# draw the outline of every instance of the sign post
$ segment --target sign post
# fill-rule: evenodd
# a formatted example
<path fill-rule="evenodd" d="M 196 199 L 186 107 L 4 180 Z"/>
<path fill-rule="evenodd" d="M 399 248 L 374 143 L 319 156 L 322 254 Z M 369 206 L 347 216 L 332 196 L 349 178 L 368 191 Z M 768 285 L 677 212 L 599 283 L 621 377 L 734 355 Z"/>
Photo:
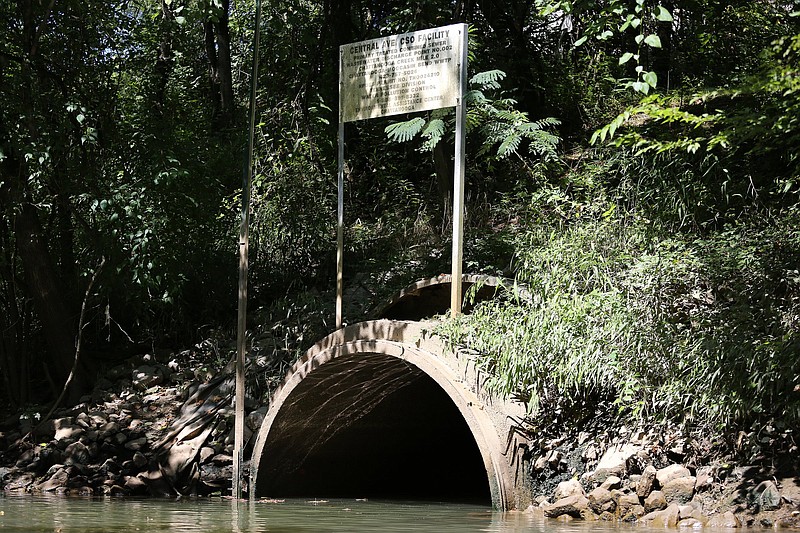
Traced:
<path fill-rule="evenodd" d="M 336 327 L 342 328 L 343 261 L 343 211 L 344 123 L 353 121 L 449 107 L 456 107 L 455 160 L 453 206 L 453 242 L 451 288 L 451 312 L 454 317 L 461 313 L 461 274 L 463 251 L 463 210 L 465 153 L 464 145 L 466 110 L 463 100 L 466 93 L 468 32 L 466 23 L 453 25 L 347 44 L 340 47 L 340 90 L 338 188 Z"/>

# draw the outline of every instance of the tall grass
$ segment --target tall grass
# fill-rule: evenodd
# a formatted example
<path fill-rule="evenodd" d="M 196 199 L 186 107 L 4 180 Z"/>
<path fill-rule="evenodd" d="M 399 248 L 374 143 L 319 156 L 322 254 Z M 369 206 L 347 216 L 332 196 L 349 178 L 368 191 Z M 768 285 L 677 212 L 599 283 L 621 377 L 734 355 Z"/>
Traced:
<path fill-rule="evenodd" d="M 741 202 L 735 211 L 724 205 L 716 217 L 709 211 L 719 203 L 709 202 L 699 214 L 681 209 L 699 196 L 708 201 L 709 184 L 685 184 L 698 177 L 687 164 L 675 175 L 674 166 L 663 171 L 639 167 L 639 176 L 617 176 L 612 180 L 583 175 L 571 187 L 550 185 L 532 193 L 527 220 L 516 232 L 513 268 L 517 281 L 528 286 L 532 298 L 516 298 L 511 290 L 505 299 L 480 304 L 472 315 L 445 322 L 439 330 L 453 342 L 479 352 L 480 364 L 490 377 L 488 385 L 498 393 L 526 401 L 531 415 L 557 412 L 576 423 L 591 408 L 603 407 L 608 413 L 630 420 L 662 421 L 710 431 L 773 421 L 791 427 L 800 421 L 800 209 L 792 202 L 767 206 Z M 647 184 L 660 187 L 644 194 Z"/>

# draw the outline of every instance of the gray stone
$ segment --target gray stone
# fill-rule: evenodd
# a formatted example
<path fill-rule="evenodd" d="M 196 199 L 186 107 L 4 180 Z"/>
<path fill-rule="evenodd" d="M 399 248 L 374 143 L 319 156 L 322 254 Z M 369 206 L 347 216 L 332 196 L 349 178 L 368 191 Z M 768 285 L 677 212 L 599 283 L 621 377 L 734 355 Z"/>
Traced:
<path fill-rule="evenodd" d="M 108 422 L 98 427 L 98 438 L 104 439 L 118 432 L 120 428 L 118 423 L 114 422 Z"/>
<path fill-rule="evenodd" d="M 147 443 L 147 439 L 145 437 L 141 437 L 127 442 L 124 445 L 125 448 L 132 451 L 140 451 L 145 447 Z"/>
<path fill-rule="evenodd" d="M 665 509 L 668 505 L 667 501 L 664 495 L 661 491 L 653 491 L 644 499 L 644 510 L 648 513 Z"/>
<path fill-rule="evenodd" d="M 248 415 L 245 420 L 247 427 L 251 429 L 252 431 L 257 432 L 260 428 L 263 423 L 267 410 L 267 407 L 262 407 L 255 410 Z"/>
<path fill-rule="evenodd" d="M 140 469 L 144 468 L 148 463 L 148 461 L 144 454 L 143 455 L 140 451 L 136 451 L 133 456 L 132 460 L 135 466 Z"/>
<path fill-rule="evenodd" d="M 653 486 L 656 478 L 656 470 L 652 465 L 648 465 L 643 471 L 640 478 L 637 482 L 636 493 L 641 498 L 645 498 L 653 490 Z"/>
<path fill-rule="evenodd" d="M 640 448 L 629 444 L 624 445 L 618 445 L 610 447 L 602 456 L 593 475 L 594 481 L 602 483 L 611 475 L 621 477 L 625 475 L 627 471 L 627 463 L 630 458 L 636 455 Z"/>
<path fill-rule="evenodd" d="M 707 528 L 711 529 L 734 528 L 738 528 L 742 525 L 740 521 L 731 511 L 728 511 L 723 514 L 717 514 L 710 517 L 706 524 Z"/>
<path fill-rule="evenodd" d="M 618 495 L 616 500 L 617 504 L 618 513 L 621 518 L 632 513 L 636 514 L 635 508 L 642 507 L 638 496 L 634 493 L 621 494 L 617 493 Z"/>
<path fill-rule="evenodd" d="M 641 523 L 648 525 L 654 528 L 658 528 L 675 527 L 679 520 L 679 509 L 676 504 L 672 504 L 665 509 L 658 511 L 654 511 L 643 516 L 640 520 Z"/>
<path fill-rule="evenodd" d="M 619 477 L 614 475 L 609 475 L 606 479 L 601 485 L 601 487 L 609 491 L 613 489 L 619 489 L 622 485 L 622 481 Z"/>
<path fill-rule="evenodd" d="M 133 370 L 132 375 L 132 384 L 139 389 L 144 391 L 156 385 L 163 383 L 164 379 L 164 374 L 160 367 L 145 365 L 143 365 Z"/>
<path fill-rule="evenodd" d="M 570 479 L 559 483 L 554 493 L 554 499 L 559 500 L 574 495 L 578 495 L 585 496 L 585 492 L 580 482 L 574 479 Z"/>
<path fill-rule="evenodd" d="M 679 528 L 686 529 L 699 529 L 703 528 L 703 522 L 695 518 L 684 518 L 679 521 L 677 525 Z"/>
<path fill-rule="evenodd" d="M 39 490 L 43 492 L 52 492 L 57 490 L 57 489 L 66 487 L 69 477 L 67 470 L 64 468 L 59 468 L 45 481 L 36 487 Z"/>
<path fill-rule="evenodd" d="M 693 476 L 673 479 L 664 485 L 661 490 L 668 503 L 684 504 L 690 502 L 694 494 L 694 488 L 696 480 Z"/>
<path fill-rule="evenodd" d="M 84 428 L 80 426 L 71 423 L 67 424 L 59 424 L 57 420 L 55 426 L 54 440 L 59 441 L 71 439 L 72 440 L 77 440 L 84 432 Z"/>
<path fill-rule="evenodd" d="M 214 449 L 205 445 L 201 449 L 199 453 L 199 462 L 202 464 L 206 463 L 216 453 Z"/>
<path fill-rule="evenodd" d="M 90 452 L 86 445 L 80 442 L 74 442 L 67 447 L 64 452 L 64 464 L 71 465 L 79 464 L 84 465 L 88 463 L 90 459 Z"/>
<path fill-rule="evenodd" d="M 616 508 L 616 502 L 612 494 L 609 490 L 602 487 L 597 487 L 588 494 L 588 506 L 595 512 L 602 515 L 605 512 L 614 512 Z"/>
<path fill-rule="evenodd" d="M 534 464 L 533 468 L 535 472 L 540 472 L 544 470 L 547 466 L 547 457 L 543 455 L 543 456 L 538 457 Z"/>
<path fill-rule="evenodd" d="M 760 483 L 753 491 L 754 500 L 759 509 L 763 511 L 769 511 L 778 509 L 781 505 L 781 495 L 775 483 L 771 479 Z"/>
<path fill-rule="evenodd" d="M 81 411 L 77 416 L 74 422 L 84 428 L 92 427 L 92 422 L 87 413 Z"/>
<path fill-rule="evenodd" d="M 690 471 L 686 468 L 679 464 L 673 464 L 661 469 L 656 472 L 656 478 L 660 487 L 664 487 L 668 483 L 674 479 L 691 476 Z"/>
<path fill-rule="evenodd" d="M 551 505 L 548 505 L 543 508 L 545 516 L 551 518 L 555 518 L 564 515 L 568 515 L 574 517 L 580 517 L 582 512 L 588 508 L 588 499 L 584 496 L 578 495 L 574 495 L 569 497 L 558 500 Z"/>

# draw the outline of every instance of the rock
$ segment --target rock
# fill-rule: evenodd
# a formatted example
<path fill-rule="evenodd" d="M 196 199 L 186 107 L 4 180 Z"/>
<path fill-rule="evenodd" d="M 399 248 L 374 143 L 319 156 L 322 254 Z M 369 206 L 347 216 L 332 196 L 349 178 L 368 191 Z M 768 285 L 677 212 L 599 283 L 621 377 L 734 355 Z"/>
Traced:
<path fill-rule="evenodd" d="M 627 472 L 627 461 L 639 451 L 639 447 L 628 444 L 624 445 L 618 445 L 610 447 L 603 455 L 598 464 L 593 475 L 594 481 L 602 483 L 611 475 L 621 477 Z"/>
<path fill-rule="evenodd" d="M 86 429 L 92 427 L 93 425 L 91 420 L 86 412 L 80 412 L 75 419 L 75 423 Z"/>
<path fill-rule="evenodd" d="M 98 429 L 98 438 L 103 439 L 107 438 L 120 431 L 119 424 L 115 422 L 108 422 L 101 425 Z"/>
<path fill-rule="evenodd" d="M 660 487 L 664 487 L 666 484 L 675 479 L 685 477 L 690 477 L 691 475 L 690 471 L 686 468 L 678 464 L 673 464 L 661 469 L 656 472 L 656 478 Z"/>
<path fill-rule="evenodd" d="M 36 486 L 37 489 L 43 492 L 53 492 L 57 489 L 66 487 L 69 478 L 69 474 L 65 468 L 59 468 L 47 480 Z"/>
<path fill-rule="evenodd" d="M 573 479 L 559 483 L 554 493 L 554 499 L 559 500 L 575 495 L 585 496 L 585 492 L 580 482 L 574 479 Z"/>
<path fill-rule="evenodd" d="M 697 481 L 696 482 L 695 490 L 699 492 L 703 491 L 711 487 L 714 481 L 713 468 L 705 466 L 707 467 L 701 467 L 697 469 L 696 474 Z"/>
<path fill-rule="evenodd" d="M 639 521 L 642 523 L 655 528 L 675 527 L 679 520 L 679 510 L 678 505 L 672 504 L 663 510 L 651 512 L 642 517 Z"/>
<path fill-rule="evenodd" d="M 606 512 L 613 513 L 616 509 L 616 502 L 612 494 L 609 490 L 602 487 L 597 487 L 588 494 L 588 506 L 595 512 L 601 515 Z"/>
<path fill-rule="evenodd" d="M 139 389 L 143 391 L 160 384 L 164 382 L 164 374 L 160 367 L 143 365 L 133 370 L 132 375 L 132 384 Z"/>
<path fill-rule="evenodd" d="M 694 513 L 695 509 L 692 505 L 679 505 L 679 509 L 680 519 L 684 519 L 692 517 L 693 513 Z"/>
<path fill-rule="evenodd" d="M 552 469 L 557 470 L 563 456 L 562 452 L 556 450 L 552 450 L 547 456 L 547 460 L 548 466 Z"/>
<path fill-rule="evenodd" d="M 201 448 L 199 455 L 199 460 L 200 464 L 206 463 L 215 454 L 215 450 L 213 448 L 206 446 Z"/>
<path fill-rule="evenodd" d="M 775 483 L 771 479 L 760 483 L 752 490 L 751 497 L 760 511 L 769 511 L 778 509 L 781 505 L 781 495 Z"/>
<path fill-rule="evenodd" d="M 133 495 L 141 495 L 146 494 L 147 490 L 147 485 L 141 477 L 137 476 L 125 476 L 125 482 L 124 487 L 126 491 Z"/>
<path fill-rule="evenodd" d="M 59 441 L 70 439 L 72 440 L 76 440 L 82 436 L 84 432 L 84 428 L 78 425 L 71 423 L 71 418 L 69 424 L 59 424 L 57 420 L 55 426 L 54 440 Z"/>
<path fill-rule="evenodd" d="M 667 501 L 664 495 L 661 491 L 653 491 L 644 499 L 644 510 L 648 513 L 665 509 L 668 505 Z"/>
<path fill-rule="evenodd" d="M 547 457 L 545 456 L 539 456 L 534 463 L 533 468 L 535 472 L 540 472 L 544 470 L 547 466 Z"/>
<path fill-rule="evenodd" d="M 64 452 L 64 463 L 67 465 L 72 465 L 79 464 L 84 465 L 88 463 L 90 459 L 90 452 L 86 445 L 80 442 L 74 442 L 67 447 Z"/>
<path fill-rule="evenodd" d="M 736 528 L 741 527 L 741 523 L 737 517 L 730 511 L 728 511 L 723 514 L 717 514 L 710 517 L 705 526 L 709 529 Z"/>
<path fill-rule="evenodd" d="M 694 494 L 694 487 L 696 482 L 696 478 L 692 476 L 689 477 L 682 477 L 674 479 L 663 485 L 661 490 L 667 502 L 670 503 L 684 504 L 690 502 Z"/>
<path fill-rule="evenodd" d="M 122 431 L 115 433 L 112 437 L 112 443 L 116 444 L 117 445 L 122 445 L 126 443 L 128 439 L 128 438 Z"/>
<path fill-rule="evenodd" d="M 564 515 L 568 515 L 574 517 L 580 517 L 582 512 L 588 508 L 588 500 L 585 496 L 577 495 L 578 494 L 558 500 L 552 504 L 544 507 L 544 515 L 550 518 L 555 518 Z"/>
<path fill-rule="evenodd" d="M 636 491 L 638 496 L 641 498 L 645 498 L 653 489 L 657 471 L 652 465 L 648 465 L 643 471 L 637 483 Z"/>
<path fill-rule="evenodd" d="M 252 431 L 257 432 L 260 428 L 263 423 L 267 410 L 266 406 L 257 409 L 248 414 L 245 420 L 246 424 Z"/>
<path fill-rule="evenodd" d="M 601 485 L 600 487 L 605 489 L 609 491 L 613 489 L 617 489 L 621 488 L 622 484 L 622 480 L 618 477 L 614 475 L 609 475 L 606 479 Z"/>
<path fill-rule="evenodd" d="M 144 468 L 148 463 L 148 459 L 140 451 L 136 451 L 133 456 L 132 460 L 135 466 L 140 469 Z"/>
<path fill-rule="evenodd" d="M 233 456 L 226 454 L 218 454 L 211 458 L 212 463 L 219 466 L 226 465 L 232 465 L 233 461 Z"/>
<path fill-rule="evenodd" d="M 105 460 L 103 464 L 100 466 L 99 471 L 107 475 L 110 474 L 119 473 L 121 469 L 120 465 L 116 462 L 113 457 Z"/>
<path fill-rule="evenodd" d="M 703 522 L 697 519 L 693 518 L 685 518 L 680 520 L 677 524 L 679 528 L 699 529 L 703 528 Z"/>
<path fill-rule="evenodd" d="M 147 437 L 141 437 L 124 443 L 124 447 L 129 450 L 134 451 L 139 451 L 143 449 L 147 444 Z"/>
<path fill-rule="evenodd" d="M 621 519 L 624 517 L 629 515 L 640 516 L 644 513 L 644 509 L 641 505 L 638 496 L 634 493 L 628 493 L 626 494 L 619 494 L 616 500 L 618 514 Z M 641 510 L 636 509 L 641 507 Z"/>

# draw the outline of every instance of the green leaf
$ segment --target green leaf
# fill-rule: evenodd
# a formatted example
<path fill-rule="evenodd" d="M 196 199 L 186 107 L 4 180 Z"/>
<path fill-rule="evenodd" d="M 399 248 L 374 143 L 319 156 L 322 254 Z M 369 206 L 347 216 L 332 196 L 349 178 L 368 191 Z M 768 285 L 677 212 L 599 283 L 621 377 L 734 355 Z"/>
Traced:
<path fill-rule="evenodd" d="M 660 39 L 657 35 L 653 34 L 649 34 L 644 40 L 645 44 L 646 44 L 653 48 L 660 48 L 662 47 Z"/>
<path fill-rule="evenodd" d="M 496 89 L 500 88 L 500 84 L 498 82 L 506 77 L 506 73 L 502 70 L 495 69 L 477 73 L 468 81 L 472 85 L 478 85 L 485 89 Z"/>
<path fill-rule="evenodd" d="M 648 94 L 649 92 L 650 86 L 648 83 L 642 82 L 638 82 L 638 81 L 632 83 L 632 88 L 633 86 L 634 91 L 643 93 L 644 94 Z"/>
<path fill-rule="evenodd" d="M 640 34 L 635 37 L 635 41 L 637 45 L 640 45 L 644 39 L 645 38 L 644 35 Z"/>
<path fill-rule="evenodd" d="M 634 54 L 630 52 L 626 52 L 620 57 L 619 62 L 620 65 L 627 63 L 629 60 L 633 58 Z"/>
<path fill-rule="evenodd" d="M 656 12 L 655 16 L 658 21 L 667 22 L 673 22 L 674 19 L 668 10 L 662 6 L 656 6 Z"/>
<path fill-rule="evenodd" d="M 607 29 L 608 30 L 603 31 L 598 37 L 599 40 L 606 40 L 612 37 L 613 36 L 613 32 L 612 31 Z"/>
<path fill-rule="evenodd" d="M 656 87 L 657 83 L 657 75 L 655 72 L 649 71 L 651 72 L 644 72 L 643 75 L 643 80 L 649 85 L 654 88 Z"/>
<path fill-rule="evenodd" d="M 185 24 L 186 20 L 185 17 L 181 16 L 177 16 L 176 18 L 175 16 L 175 22 L 176 20 L 177 24 L 181 25 Z"/>
<path fill-rule="evenodd" d="M 588 38 L 588 36 L 584 35 L 573 43 L 574 48 L 575 47 L 579 47 L 580 46 L 586 42 Z"/>
<path fill-rule="evenodd" d="M 385 132 L 390 140 L 396 142 L 406 142 L 410 140 L 420 132 L 425 124 L 425 120 L 419 117 L 416 117 L 408 121 L 391 124 L 385 128 Z"/>

